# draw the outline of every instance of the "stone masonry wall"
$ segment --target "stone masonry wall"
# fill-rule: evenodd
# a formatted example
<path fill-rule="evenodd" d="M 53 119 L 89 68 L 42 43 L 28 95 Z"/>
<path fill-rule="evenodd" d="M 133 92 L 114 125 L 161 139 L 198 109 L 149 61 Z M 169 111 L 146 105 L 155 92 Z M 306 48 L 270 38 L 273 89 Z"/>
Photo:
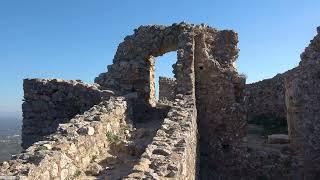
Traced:
<path fill-rule="evenodd" d="M 113 60 L 113 64 L 108 66 L 108 72 L 100 74 L 95 80 L 96 83 L 100 84 L 103 88 L 112 89 L 123 94 L 137 92 L 139 97 L 146 102 L 153 106 L 155 105 L 155 95 L 153 92 L 154 85 L 152 77 L 153 77 L 154 65 L 154 57 L 160 56 L 171 51 L 177 51 L 177 62 L 174 66 L 175 77 L 178 85 L 177 91 L 183 94 L 187 92 L 191 93 L 192 89 L 188 89 L 189 85 L 188 83 L 194 84 L 192 70 L 188 67 L 192 66 L 193 60 L 193 47 L 194 49 L 193 32 L 194 26 L 189 24 L 184 23 L 176 24 L 176 23 L 169 26 L 152 25 L 146 26 L 142 26 L 135 30 L 134 34 L 126 37 L 122 43 L 120 43 L 115 56 Z"/>
<path fill-rule="evenodd" d="M 271 152 L 254 149 L 250 149 L 244 145 L 243 140 L 246 135 L 247 115 L 245 104 L 245 77 L 239 74 L 234 65 L 239 51 L 237 47 L 238 40 L 236 32 L 226 30 L 220 31 L 203 26 L 199 33 L 196 33 L 195 40 L 195 83 L 198 123 L 200 138 L 200 179 L 246 179 L 251 180 L 263 178 L 272 179 L 284 179 L 292 176 L 290 174 L 296 170 L 296 160 L 289 155 L 284 155 L 277 152 Z"/>
<path fill-rule="evenodd" d="M 52 179 L 75 179 L 86 171 L 93 159 L 97 157 L 102 158 L 107 154 L 110 143 L 107 138 L 106 133 L 111 132 L 115 134 L 123 134 L 126 128 L 129 117 L 126 100 L 122 97 L 111 97 L 108 101 L 104 101 L 99 104 L 94 106 L 89 110 L 80 115 L 78 115 L 71 119 L 68 123 L 60 124 L 58 129 L 55 133 L 36 143 L 31 146 L 23 153 L 18 155 L 12 160 L 1 165 L 0 168 L 0 174 L 7 177 L 12 176 L 29 179 L 39 179 L 43 180 Z"/>
<path fill-rule="evenodd" d="M 301 62 L 295 71 L 291 72 L 290 76 L 287 76 L 285 80 L 286 90 L 286 95 L 287 115 L 289 126 L 289 133 L 291 133 L 293 144 L 303 154 L 304 160 L 304 179 L 308 180 L 319 179 L 320 175 L 320 103 L 319 105 L 320 99 L 320 26 L 317 29 L 317 34 L 306 49 L 301 55 Z"/>
<path fill-rule="evenodd" d="M 243 107 L 243 93 L 245 79 L 237 74 L 234 63 L 238 55 L 237 41 L 238 43 L 237 35 L 232 31 L 219 31 L 205 25 L 197 25 L 181 23 L 168 26 L 143 26 L 138 28 L 133 35 L 125 37 L 124 42 L 119 45 L 112 65 L 108 67 L 108 72 L 100 74 L 95 81 L 103 87 L 118 90 L 122 93 L 126 93 L 137 92 L 139 99 L 143 100 L 151 105 L 153 101 L 152 84 L 152 58 L 163 54 L 170 51 L 177 51 L 177 62 L 173 65 L 176 82 L 176 90 L 177 94 L 196 96 L 197 108 L 199 116 L 198 120 L 199 124 L 200 134 L 206 147 L 203 149 L 209 149 L 210 159 L 215 166 L 211 167 L 220 167 L 225 162 L 222 155 L 227 151 L 231 150 L 238 146 L 240 142 L 245 135 L 245 111 Z M 141 112 L 134 111 L 134 114 L 139 114 L 143 115 L 148 114 L 147 108 L 143 108 L 143 102 L 135 104 L 136 109 Z M 220 169 L 228 170 L 226 166 Z"/>
<path fill-rule="evenodd" d="M 24 88 L 24 102 L 22 106 L 23 114 L 22 142 L 22 146 L 26 148 L 32 144 L 32 143 L 42 139 L 42 137 L 50 134 L 56 131 L 59 123 L 67 123 L 74 115 L 82 113 L 92 107 L 93 105 L 98 104 L 104 99 L 108 99 L 113 92 L 105 90 L 104 91 L 100 90 L 96 86 L 87 84 L 77 81 L 67 81 L 56 79 L 25 79 L 23 84 Z"/>
<path fill-rule="evenodd" d="M 149 26 L 142 26 L 137 29 L 134 34 L 125 38 L 124 42 L 119 45 L 117 52 L 115 56 L 113 65 L 108 66 L 108 72 L 100 74 L 95 81 L 103 87 L 117 90 L 121 93 L 126 93 L 137 92 L 138 98 L 152 106 L 154 101 L 153 92 L 153 75 L 154 68 L 151 61 L 155 57 L 162 55 L 168 52 L 177 50 L 177 63 L 173 66 L 177 87 L 176 92 L 180 94 L 176 97 L 174 105 L 170 110 L 161 127 L 158 131 L 152 142 L 148 147 L 140 160 L 139 164 L 134 166 L 133 171 L 128 177 L 138 179 L 144 178 L 159 179 L 194 179 L 198 176 L 196 175 L 197 149 L 197 132 L 196 117 L 194 79 L 194 26 L 186 23 L 182 23 L 169 26 L 159 26 L 155 25 Z M 144 111 L 140 103 L 134 102 L 133 110 L 134 114 L 148 114 L 148 111 Z M 139 109 L 138 113 L 135 109 Z"/>
<path fill-rule="evenodd" d="M 192 96 L 184 96 L 179 94 L 175 100 L 173 106 L 170 110 L 161 127 L 158 131 L 151 144 L 147 148 L 145 152 L 143 153 L 139 163 L 133 167 L 133 172 L 125 179 L 189 179 L 187 180 L 197 179 L 198 175 L 197 142 L 197 118 L 195 105 Z"/>
<path fill-rule="evenodd" d="M 160 56 L 171 51 L 177 50 L 178 36 L 181 30 L 182 26 L 176 24 L 168 27 L 166 26 L 160 26 L 156 25 L 142 26 L 135 30 L 134 34 L 126 37 L 123 42 L 119 44 L 118 48 L 113 60 L 113 64 L 108 66 L 108 72 L 100 74 L 94 81 L 99 84 L 104 88 L 116 90 L 124 94 L 133 92 L 137 92 L 139 97 L 152 105 L 155 103 L 155 95 L 152 91 L 153 87 L 152 81 L 155 79 L 151 79 L 154 68 L 154 57 Z"/>
<path fill-rule="evenodd" d="M 159 78 L 159 101 L 164 101 L 162 102 L 169 101 L 174 101 L 176 93 L 176 82 L 174 78 L 160 77 Z"/>
<path fill-rule="evenodd" d="M 247 84 L 245 88 L 246 97 L 246 106 L 248 114 L 248 119 L 263 117 L 283 119 L 286 120 L 286 115 L 285 96 L 284 79 L 285 73 L 283 74 L 279 74 L 273 78 L 267 79 L 251 84 Z"/>
<path fill-rule="evenodd" d="M 173 68 L 177 86 L 177 93 L 184 94 L 190 94 L 194 93 L 192 87 L 194 87 L 194 73 L 193 69 L 194 51 L 194 25 L 183 23 L 173 24 L 169 26 L 154 25 L 142 26 L 135 30 L 133 35 L 127 36 L 122 43 L 119 44 L 118 48 L 113 60 L 113 64 L 108 66 L 108 72 L 100 74 L 95 80 L 103 89 L 111 89 L 121 95 L 135 92 L 139 95 L 134 104 L 133 108 L 135 119 L 145 119 L 145 115 L 150 113 L 151 109 L 156 105 L 156 100 L 154 88 L 154 57 L 160 56 L 171 51 L 177 51 L 177 61 Z"/>
<path fill-rule="evenodd" d="M 204 175 L 206 172 L 201 170 L 208 167 L 209 171 L 215 171 L 223 174 L 225 178 L 234 174 L 230 169 L 230 164 L 237 160 L 236 157 L 228 158 L 228 153 L 232 152 L 239 146 L 242 139 L 246 134 L 246 113 L 243 106 L 245 79 L 237 73 L 234 63 L 238 55 L 238 50 L 237 46 L 238 38 L 235 32 L 226 30 L 220 31 L 205 26 L 199 27 L 200 31 L 195 38 L 195 80 L 196 98 L 200 138 L 200 148 L 201 158 L 200 165 L 201 175 L 204 179 L 212 177 Z"/>

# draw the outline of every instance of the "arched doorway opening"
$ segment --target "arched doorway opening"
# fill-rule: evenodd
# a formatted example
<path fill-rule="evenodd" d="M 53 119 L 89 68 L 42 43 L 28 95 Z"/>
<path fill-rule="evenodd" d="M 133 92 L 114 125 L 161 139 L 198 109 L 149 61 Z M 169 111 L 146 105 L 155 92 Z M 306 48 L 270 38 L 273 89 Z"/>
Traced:
<path fill-rule="evenodd" d="M 176 63 L 177 59 L 177 53 L 176 51 L 172 51 L 165 54 L 156 58 L 155 65 L 155 83 L 156 99 L 159 103 L 160 97 L 160 90 L 161 92 L 161 98 L 165 98 L 164 96 L 172 95 L 175 94 L 173 89 L 168 88 L 170 81 L 165 81 L 166 79 L 174 81 L 173 66 Z M 161 83 L 159 82 L 162 81 Z"/>

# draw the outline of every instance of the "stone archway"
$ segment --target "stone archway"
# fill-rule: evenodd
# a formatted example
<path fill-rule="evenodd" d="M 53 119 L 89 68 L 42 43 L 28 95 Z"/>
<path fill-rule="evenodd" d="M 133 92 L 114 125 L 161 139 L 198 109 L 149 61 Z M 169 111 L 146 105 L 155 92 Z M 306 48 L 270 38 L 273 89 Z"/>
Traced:
<path fill-rule="evenodd" d="M 143 26 L 136 29 L 134 34 L 126 37 L 123 42 L 119 45 L 112 65 L 108 66 L 108 72 L 100 74 L 94 81 L 103 87 L 118 90 L 118 94 L 125 94 L 133 92 L 137 93 L 139 98 L 149 105 L 154 106 L 156 100 L 154 83 L 154 69 L 155 57 L 160 56 L 171 51 L 177 51 L 177 62 L 174 66 L 174 73 L 178 85 L 177 93 L 186 94 L 191 94 L 194 87 L 193 64 L 194 53 L 193 50 L 194 48 L 192 28 L 183 23 L 179 24 L 174 24 L 171 26 Z"/>

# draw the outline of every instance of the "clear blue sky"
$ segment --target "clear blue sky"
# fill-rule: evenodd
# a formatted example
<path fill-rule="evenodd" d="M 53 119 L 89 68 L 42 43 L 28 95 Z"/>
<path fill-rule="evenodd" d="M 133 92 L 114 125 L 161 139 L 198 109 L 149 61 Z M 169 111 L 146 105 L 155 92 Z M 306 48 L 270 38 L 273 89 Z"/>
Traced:
<path fill-rule="evenodd" d="M 238 62 L 239 71 L 246 74 L 248 78 L 248 82 L 252 82 L 273 76 L 277 73 L 283 72 L 297 65 L 299 61 L 299 55 L 315 34 L 315 28 L 320 25 L 320 0 L 267 0 L 263 1 L 253 0 L 225 0 L 221 1 L 209 0 L 196 0 L 192 1 L 170 0 L 153 1 L 149 0 L 104 0 L 56 0 L 52 1 L 36 0 L 19 1 L 15 0 L 0 0 L 0 7 L 0 93 L 0 113 L 20 111 L 23 94 L 22 85 L 22 79 L 35 77 L 46 78 L 81 79 L 87 82 L 93 82 L 94 77 L 106 70 L 106 66 L 111 63 L 118 44 L 122 41 L 125 36 L 133 33 L 133 29 L 140 25 L 151 24 L 163 24 L 167 25 L 177 22 L 185 21 L 196 24 L 203 22 L 219 29 L 232 29 L 239 33 L 240 56 Z M 170 74 L 171 64 L 175 59 L 175 55 L 171 54 L 160 59 L 157 64 L 158 74 Z"/>

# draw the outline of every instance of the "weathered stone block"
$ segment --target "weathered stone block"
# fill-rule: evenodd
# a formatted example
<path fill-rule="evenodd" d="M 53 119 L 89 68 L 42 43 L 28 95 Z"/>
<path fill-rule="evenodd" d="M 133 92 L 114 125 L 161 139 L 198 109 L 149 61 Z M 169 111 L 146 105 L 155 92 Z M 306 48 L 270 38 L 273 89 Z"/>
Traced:
<path fill-rule="evenodd" d="M 269 135 L 268 138 L 268 143 L 273 144 L 284 144 L 289 143 L 289 136 L 285 134 L 271 134 L 273 135 Z"/>

